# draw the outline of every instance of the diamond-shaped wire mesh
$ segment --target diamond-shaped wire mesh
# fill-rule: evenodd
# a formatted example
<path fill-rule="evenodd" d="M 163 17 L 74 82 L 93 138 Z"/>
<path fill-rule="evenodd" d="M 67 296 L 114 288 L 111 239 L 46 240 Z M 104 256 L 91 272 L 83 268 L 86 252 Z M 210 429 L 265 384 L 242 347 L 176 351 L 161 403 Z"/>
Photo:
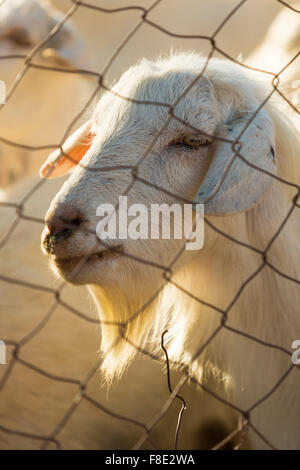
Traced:
<path fill-rule="evenodd" d="M 93 5 L 81 0 L 70 0 L 72 5 L 64 17 L 28 55 L 4 56 L 0 60 L 22 60 L 23 64 L 12 86 L 8 92 L 6 101 L 7 105 L 27 72 L 31 68 L 96 77 L 98 85 L 83 107 L 81 111 L 67 128 L 62 139 L 57 145 L 41 146 L 30 146 L 11 141 L 2 136 L 0 141 L 10 146 L 28 149 L 33 151 L 61 149 L 62 155 L 69 157 L 63 153 L 62 146 L 68 133 L 89 107 L 100 90 L 111 91 L 106 81 L 106 75 L 122 50 L 130 40 L 134 40 L 135 35 L 144 23 L 166 35 L 183 39 L 194 38 L 205 40 L 211 46 L 204 68 L 195 81 L 205 72 L 210 60 L 215 52 L 244 68 L 259 70 L 248 66 L 230 56 L 218 43 L 218 35 L 239 9 L 243 8 L 247 0 L 242 1 L 225 17 L 212 36 L 200 35 L 187 36 L 170 31 L 148 18 L 149 14 L 164 0 L 158 0 L 148 8 L 137 5 L 111 9 Z M 166 402 L 147 424 L 131 417 L 119 414 L 91 396 L 88 391 L 88 384 L 97 372 L 100 364 L 100 360 L 80 379 L 58 376 L 34 364 L 34 360 L 29 360 L 22 357 L 22 348 L 46 327 L 59 304 L 71 314 L 78 317 L 83 321 L 100 324 L 100 320 L 92 318 L 62 299 L 62 293 L 66 286 L 64 281 L 57 288 L 27 281 L 21 277 L 10 278 L 3 271 L 0 275 L 1 282 L 46 293 L 54 297 L 41 321 L 18 342 L 7 338 L 1 338 L 11 350 L 11 356 L 0 382 L 0 392 L 4 390 L 15 367 L 19 365 L 52 381 L 61 382 L 66 387 L 71 385 L 77 387 L 77 393 L 66 411 L 49 434 L 35 434 L 21 430 L 8 428 L 0 423 L 0 430 L 7 435 L 16 435 L 36 442 L 38 447 L 46 448 L 52 443 L 58 450 L 61 446 L 59 435 L 83 400 L 106 414 L 111 418 L 132 424 L 141 430 L 141 434 L 133 449 L 139 449 L 147 442 L 151 447 L 158 448 L 151 438 L 151 430 L 164 418 L 173 402 L 177 399 L 182 401 L 175 434 L 175 449 L 178 439 L 182 414 L 185 408 L 185 401 L 179 394 L 184 385 L 189 381 L 196 384 L 223 406 L 230 408 L 241 417 L 239 426 L 213 448 L 220 448 L 235 439 L 236 448 L 241 447 L 248 429 L 257 434 L 268 447 L 274 448 L 273 444 L 255 427 L 251 420 L 251 413 L 276 391 L 297 365 L 291 363 L 277 383 L 247 409 L 241 409 L 195 379 L 184 364 L 181 370 L 182 376 L 176 385 L 172 388 L 168 353 L 163 341 L 166 332 L 162 332 L 162 354 L 159 358 L 153 351 L 145 350 L 134 344 L 126 335 L 126 324 L 144 313 L 145 306 L 141 308 L 124 324 L 120 324 L 120 333 L 131 345 L 154 361 L 164 361 L 167 369 L 167 382 L 170 394 Z M 107 63 L 101 74 L 88 70 L 67 70 L 62 68 L 36 64 L 34 60 L 37 54 L 45 45 L 80 9 L 88 9 L 91 15 L 97 10 L 110 15 L 122 11 L 134 11 L 140 14 L 139 21 L 121 42 Z M 272 177 L 295 189 L 289 212 L 270 240 L 265 250 L 258 250 L 255 246 L 246 245 L 216 228 L 209 219 L 205 218 L 205 223 L 235 244 L 239 244 L 261 256 L 261 263 L 258 269 L 243 282 L 227 308 L 223 310 L 216 305 L 208 306 L 220 315 L 219 325 L 198 351 L 199 356 L 221 330 L 226 329 L 235 334 L 257 343 L 267 348 L 276 350 L 290 358 L 291 352 L 279 345 L 269 343 L 228 325 L 227 321 L 233 307 L 246 287 L 267 267 L 289 281 L 299 285 L 300 281 L 282 272 L 268 260 L 268 252 L 279 235 L 283 231 L 292 214 L 299 209 L 300 186 L 273 175 Z M 21 220 L 44 225 L 43 219 L 25 213 L 26 204 L 47 181 L 43 179 L 25 195 L 20 203 L 2 201 L 0 205 L 15 212 L 15 218 L 0 243 L 1 251 L 6 246 Z M 147 186 L 154 186 L 139 175 L 139 166 L 147 157 L 156 139 L 171 120 L 183 122 L 176 114 L 175 106 L 167 103 L 150 103 L 167 107 L 169 114 L 169 119 L 156 135 L 135 166 L 130 167 L 132 179 L 124 195 L 128 194 L 136 180 Z M 251 118 L 240 136 L 244 133 L 261 108 L 268 102 L 272 95 L 277 94 L 290 106 L 294 113 L 300 114 L 298 109 L 279 88 L 280 79 L 283 72 L 299 57 L 300 51 L 279 72 L 259 71 L 268 75 L 273 88 Z M 195 297 L 192 292 L 188 292 L 172 279 L 172 267 L 182 253 L 182 249 L 174 258 L 173 262 L 167 266 L 152 264 L 161 270 L 164 284 L 169 283 L 199 303 L 205 303 L 202 299 Z M 232 146 L 232 161 L 239 158 L 259 171 L 267 172 L 248 162 L 242 155 L 242 148 L 239 141 L 230 141 Z M 282 0 L 275 0 L 298 14 L 298 10 Z M 150 301 L 160 294 L 160 289 L 152 294 Z M 190 202 L 173 194 L 174 198 L 183 202 Z M 178 98 L 177 102 L 188 92 L 192 85 Z M 122 96 L 124 100 L 135 101 L 130 98 Z M 156 189 L 170 193 L 154 185 Z"/>

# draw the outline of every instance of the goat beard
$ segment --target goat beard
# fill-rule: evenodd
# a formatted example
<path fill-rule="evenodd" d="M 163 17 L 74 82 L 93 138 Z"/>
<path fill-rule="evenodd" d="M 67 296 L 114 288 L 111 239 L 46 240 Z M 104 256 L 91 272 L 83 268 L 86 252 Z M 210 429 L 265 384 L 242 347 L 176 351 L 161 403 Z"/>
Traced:
<path fill-rule="evenodd" d="M 160 346 L 161 333 L 167 324 L 167 317 L 162 310 L 161 315 L 157 315 L 158 305 L 160 305 L 163 294 L 163 289 L 160 291 L 162 284 L 161 278 L 159 283 L 154 286 L 154 282 L 140 281 L 136 284 L 127 285 L 126 289 L 116 285 L 112 288 L 106 288 L 96 285 L 89 286 L 89 290 L 98 309 L 101 323 L 101 351 L 102 357 L 101 372 L 106 383 L 109 384 L 116 379 L 120 379 L 125 370 L 132 360 L 138 351 L 149 351 L 149 355 L 153 355 Z M 151 349 L 146 347 L 151 340 Z M 157 342 L 157 348 L 155 348 L 155 342 Z M 157 291 L 157 295 L 152 295 Z"/>

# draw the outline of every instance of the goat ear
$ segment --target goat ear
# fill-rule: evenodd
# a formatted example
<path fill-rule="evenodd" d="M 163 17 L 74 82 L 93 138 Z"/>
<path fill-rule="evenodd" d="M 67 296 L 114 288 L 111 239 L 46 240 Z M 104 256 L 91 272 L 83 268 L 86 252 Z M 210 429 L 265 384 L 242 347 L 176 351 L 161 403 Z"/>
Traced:
<path fill-rule="evenodd" d="M 65 142 L 62 147 L 63 153 L 58 149 L 51 153 L 40 169 L 40 176 L 46 178 L 53 178 L 62 176 L 69 172 L 72 168 L 78 164 L 91 146 L 94 135 L 91 129 L 91 121 L 88 121 L 74 132 Z"/>
<path fill-rule="evenodd" d="M 259 203 L 270 186 L 274 178 L 251 166 L 251 164 L 276 175 L 274 132 L 272 121 L 266 111 L 262 109 L 254 118 L 252 113 L 245 113 L 236 117 L 228 126 L 228 134 L 226 138 L 233 141 L 237 140 L 243 144 L 238 153 L 250 163 L 249 165 L 236 155 L 231 165 L 229 165 L 235 154 L 231 143 L 219 141 L 216 146 L 216 151 L 206 175 L 194 199 L 194 203 L 204 203 L 204 208 L 207 215 L 229 215 L 247 210 Z M 238 137 L 242 133 L 241 139 Z M 222 179 L 226 172 L 226 176 Z"/>

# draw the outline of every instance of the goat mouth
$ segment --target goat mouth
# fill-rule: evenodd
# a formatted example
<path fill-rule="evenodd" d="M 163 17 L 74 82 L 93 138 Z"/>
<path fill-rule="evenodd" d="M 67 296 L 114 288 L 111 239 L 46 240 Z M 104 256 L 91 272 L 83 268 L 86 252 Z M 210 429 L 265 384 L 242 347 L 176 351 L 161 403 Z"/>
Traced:
<path fill-rule="evenodd" d="M 93 253 L 94 254 L 88 256 L 87 261 L 95 261 L 112 259 L 117 258 L 124 255 L 124 249 L 121 244 L 116 246 L 107 248 L 99 252 Z"/>
<path fill-rule="evenodd" d="M 77 264 L 80 271 L 86 265 L 92 262 L 99 262 L 110 261 L 118 258 L 124 255 L 124 249 L 122 245 L 118 245 L 116 246 L 107 248 L 101 251 L 93 253 L 89 255 L 85 255 L 65 257 L 54 256 L 54 260 L 57 267 L 63 269 L 68 269 L 68 270 L 72 268 L 76 269 Z"/>

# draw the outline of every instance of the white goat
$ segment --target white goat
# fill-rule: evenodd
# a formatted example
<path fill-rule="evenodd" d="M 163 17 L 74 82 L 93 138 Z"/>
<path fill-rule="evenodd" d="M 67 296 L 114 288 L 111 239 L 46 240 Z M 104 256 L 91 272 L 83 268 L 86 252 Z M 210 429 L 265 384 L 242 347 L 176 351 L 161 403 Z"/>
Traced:
<path fill-rule="evenodd" d="M 168 348 L 171 359 L 185 364 L 200 382 L 213 375 L 221 393 L 236 406 L 249 413 L 251 423 L 273 446 L 281 448 L 300 448 L 300 401 L 298 395 L 300 380 L 299 370 L 294 368 L 277 390 L 255 408 L 250 408 L 273 388 L 292 363 L 290 355 L 238 334 L 232 328 L 263 341 L 290 350 L 292 341 L 300 338 L 299 305 L 299 285 L 266 266 L 260 269 L 263 259 L 261 254 L 233 241 L 229 237 L 264 251 L 290 209 L 296 189 L 273 178 L 267 172 L 299 185 L 299 136 L 288 121 L 283 117 L 277 104 L 269 101 L 255 114 L 265 97 L 264 86 L 240 67 L 227 61 L 211 59 L 205 72 L 195 81 L 205 65 L 205 59 L 190 52 L 152 62 L 144 61 L 128 70 L 114 87 L 100 101 L 91 119 L 66 142 L 64 149 L 71 159 L 55 151 L 42 167 L 41 175 L 54 177 L 63 175 L 73 166 L 73 172 L 51 203 L 42 237 L 42 246 L 61 276 L 73 284 L 87 284 L 99 309 L 101 319 L 126 324 L 125 340 L 120 327 L 112 325 L 102 325 L 102 371 L 109 380 L 120 376 L 136 352 L 127 340 L 152 351 L 159 348 L 162 331 L 168 329 Z M 100 203 L 116 204 L 132 180 L 131 171 L 123 166 L 135 167 L 151 143 L 149 153 L 137 167 L 139 177 L 157 187 L 153 187 L 137 179 L 128 194 L 128 205 L 135 203 L 143 204 L 149 209 L 152 203 L 179 203 L 178 198 L 204 203 L 207 218 L 219 231 L 206 224 L 204 248 L 197 252 L 185 250 L 172 266 L 171 279 L 153 300 L 153 294 L 164 285 L 161 269 L 122 255 L 122 251 L 139 259 L 169 267 L 184 244 L 182 240 L 105 240 L 111 249 L 95 243 L 96 210 Z M 266 254 L 266 259 L 285 275 L 300 279 L 299 246 L 299 215 L 297 207 Z M 238 158 L 228 167 L 233 156 L 232 145 L 221 138 L 242 142 L 241 154 L 250 165 Z M 252 448 L 265 448 L 267 443 L 250 427 L 248 434 Z M 200 354 L 201 349 L 225 318 L 208 304 L 229 312 L 226 322 Z M 174 112 L 180 120 L 172 119 L 168 125 L 168 107 L 148 102 L 176 104 Z M 143 101 L 139 104 L 125 100 L 115 94 Z M 196 135 L 199 144 L 191 146 L 191 137 Z M 229 168 L 224 181 L 220 184 L 225 168 Z M 206 134 L 222 139 L 210 139 Z"/>
<path fill-rule="evenodd" d="M 90 85 L 84 76 L 50 71 L 43 69 L 30 68 L 23 78 L 11 98 L 1 110 L 0 117 L 0 136 L 7 140 L 30 146 L 36 146 L 57 143 L 63 137 L 63 132 L 83 105 L 81 97 L 88 94 Z M 49 33 L 59 22 L 63 17 L 62 13 L 54 9 L 47 0 L 11 0 L 0 6 L 0 56 L 27 55 L 41 41 L 46 38 Z M 89 68 L 89 61 L 85 46 L 73 24 L 69 19 L 63 26 L 57 34 L 51 38 L 33 59 L 34 64 L 65 69 L 76 68 Z M 24 176 L 30 176 L 37 173 L 42 160 L 46 155 L 45 151 L 39 153 L 18 147 L 11 146 L 1 142 L 0 153 L 0 187 L 4 188 Z M 17 74 L 24 64 L 20 59 L 9 59 L 1 58 L 0 63 L 0 79 L 5 82 L 8 92 Z"/>

